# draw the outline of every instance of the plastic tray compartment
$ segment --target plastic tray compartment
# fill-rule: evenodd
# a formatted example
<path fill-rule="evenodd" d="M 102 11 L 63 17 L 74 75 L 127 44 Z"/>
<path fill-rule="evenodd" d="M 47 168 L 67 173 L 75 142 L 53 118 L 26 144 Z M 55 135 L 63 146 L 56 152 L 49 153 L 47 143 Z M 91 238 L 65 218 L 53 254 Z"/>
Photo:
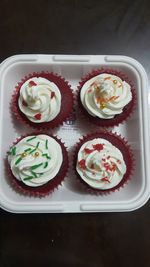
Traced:
<path fill-rule="evenodd" d="M 1 207 L 8 211 L 18 213 L 32 213 L 37 212 L 41 213 L 48 212 L 104 212 L 130 211 L 138 208 L 145 204 L 149 197 L 149 182 L 150 164 L 148 163 L 149 155 L 148 118 L 148 104 L 147 77 L 145 71 L 139 62 L 131 58 L 124 56 L 106 56 L 96 55 L 92 56 L 62 55 L 17 55 L 9 58 L 2 62 L 0 66 L 0 197 Z M 137 99 L 137 104 L 136 109 L 132 117 L 118 127 L 113 128 L 112 131 L 119 133 L 127 139 L 132 146 L 136 161 L 136 168 L 131 181 L 122 189 L 118 192 L 113 193 L 107 196 L 96 196 L 90 195 L 82 191 L 77 185 L 72 171 L 70 170 L 67 177 L 62 186 L 55 190 L 53 194 L 41 199 L 37 198 L 24 196 L 17 193 L 11 188 L 7 180 L 7 176 L 4 165 L 4 159 L 9 148 L 9 146 L 16 138 L 24 133 L 31 133 L 32 129 L 28 128 L 24 128 L 12 119 L 9 107 L 12 93 L 17 82 L 26 75 L 35 71 L 52 71 L 60 74 L 70 81 L 73 90 L 76 90 L 80 78 L 88 72 L 101 66 L 119 70 L 125 73 L 132 81 L 136 87 Z M 89 124 L 83 122 L 73 116 L 73 118 L 69 120 L 61 127 L 52 131 L 63 139 L 71 152 L 75 143 L 81 135 L 89 132 Z M 95 130 L 99 129 L 96 126 Z"/>

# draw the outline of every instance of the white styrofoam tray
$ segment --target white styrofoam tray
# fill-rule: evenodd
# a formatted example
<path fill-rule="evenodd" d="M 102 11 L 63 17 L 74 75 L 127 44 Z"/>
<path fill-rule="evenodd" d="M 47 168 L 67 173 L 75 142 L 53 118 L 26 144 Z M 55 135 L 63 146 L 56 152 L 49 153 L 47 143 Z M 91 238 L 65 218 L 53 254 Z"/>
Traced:
<path fill-rule="evenodd" d="M 149 198 L 150 186 L 150 181 L 149 177 L 150 173 L 149 154 L 148 117 L 148 104 L 147 77 L 144 69 L 139 62 L 129 57 L 123 56 L 111 56 L 91 55 L 87 56 L 75 55 L 17 55 L 8 58 L 0 64 L 0 199 L 1 207 L 8 211 L 18 213 L 32 213 L 37 212 L 41 213 L 50 212 L 103 212 L 132 211 L 144 205 Z M 133 148 L 134 154 L 136 161 L 136 168 L 131 181 L 122 189 L 118 192 L 113 193 L 107 196 L 94 196 L 86 193 L 81 190 L 76 183 L 74 173 L 70 170 L 67 177 L 62 186 L 55 190 L 53 194 L 43 198 L 27 197 L 15 192 L 10 186 L 7 180 L 7 175 L 4 165 L 4 159 L 10 146 L 17 137 L 25 133 L 31 134 L 33 129 L 24 127 L 16 122 L 12 117 L 9 107 L 12 93 L 16 84 L 26 75 L 33 72 L 48 71 L 52 71 L 57 73 L 68 79 L 74 91 L 76 89 L 80 78 L 92 70 L 102 66 L 122 71 L 132 80 L 136 88 L 137 98 L 137 105 L 136 110 L 131 118 L 121 125 L 112 129 L 113 132 L 119 133 L 126 138 Z M 52 133 L 56 134 L 64 140 L 69 149 L 70 154 L 74 145 L 81 135 L 90 132 L 90 126 L 93 131 L 93 126 L 91 126 L 86 121 L 78 120 L 75 115 L 62 126 L 52 131 Z M 99 128 L 95 127 L 95 132 Z"/>

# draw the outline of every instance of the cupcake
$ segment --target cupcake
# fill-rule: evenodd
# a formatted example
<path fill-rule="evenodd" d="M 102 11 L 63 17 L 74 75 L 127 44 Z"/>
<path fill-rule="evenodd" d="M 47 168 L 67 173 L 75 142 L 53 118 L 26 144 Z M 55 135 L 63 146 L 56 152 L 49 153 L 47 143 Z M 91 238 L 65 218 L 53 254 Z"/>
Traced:
<path fill-rule="evenodd" d="M 8 168 L 11 175 L 10 179 L 11 183 L 16 190 L 22 193 L 34 196 L 44 196 L 54 191 L 55 188 L 62 182 L 65 177 L 68 167 L 68 157 L 66 149 L 63 143 L 55 137 L 44 134 L 39 133 L 24 137 L 22 137 L 14 143 L 10 150 L 8 154 Z"/>
<path fill-rule="evenodd" d="M 93 193 L 100 194 L 104 194 L 112 192 L 118 189 L 123 186 L 129 179 L 133 170 L 133 154 L 131 149 L 125 140 L 116 134 L 106 133 L 96 133 L 83 137 L 79 142 L 76 147 L 75 156 L 75 164 L 74 166 L 76 174 L 78 178 L 88 192 Z"/>
<path fill-rule="evenodd" d="M 63 78 L 53 73 L 48 73 L 42 72 L 40 73 L 34 73 L 26 77 L 17 85 L 14 93 L 12 99 L 12 109 L 13 113 L 16 117 L 18 119 L 22 122 L 22 121 L 35 128 L 53 128 L 63 123 L 67 118 L 70 114 L 73 104 L 73 97 L 72 92 L 69 85 L 67 81 Z"/>
<path fill-rule="evenodd" d="M 126 76 L 120 72 L 115 71 L 107 69 L 108 70 L 103 69 L 94 71 L 81 80 L 79 87 L 79 103 L 81 108 L 84 113 L 90 120 L 90 122 L 95 124 L 99 126 L 109 127 L 116 126 L 120 123 L 124 121 L 132 112 L 135 105 L 135 90 L 133 86 Z"/>

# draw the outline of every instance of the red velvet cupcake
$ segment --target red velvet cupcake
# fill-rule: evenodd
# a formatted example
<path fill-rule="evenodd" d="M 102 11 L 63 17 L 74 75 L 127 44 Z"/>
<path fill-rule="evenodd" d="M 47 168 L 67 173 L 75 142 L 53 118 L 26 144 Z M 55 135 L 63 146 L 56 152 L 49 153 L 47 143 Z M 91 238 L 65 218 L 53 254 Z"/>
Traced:
<path fill-rule="evenodd" d="M 26 195 L 41 197 L 45 196 L 51 193 L 61 184 L 65 177 L 68 169 L 68 156 L 67 151 L 63 143 L 56 137 L 49 135 L 41 133 L 33 133 L 32 135 L 24 136 L 18 139 L 13 145 L 8 153 L 7 164 L 7 168 L 9 171 L 10 182 L 15 190 Z"/>
<path fill-rule="evenodd" d="M 11 105 L 13 113 L 20 122 L 24 122 L 31 126 L 35 128 L 53 128 L 58 126 L 64 122 L 70 114 L 73 104 L 73 95 L 70 86 L 66 80 L 57 74 L 45 72 L 38 73 L 34 73 L 27 76 L 19 82 L 15 89 L 12 99 L 12 105 Z"/>
<path fill-rule="evenodd" d="M 133 172 L 134 162 L 133 153 L 130 147 L 125 139 L 120 136 L 116 134 L 104 132 L 100 132 L 87 135 L 82 137 L 77 144 L 75 149 L 74 160 L 74 169 L 78 179 L 89 193 L 96 194 L 107 194 L 118 190 L 125 185 L 130 178 Z"/>
<path fill-rule="evenodd" d="M 134 87 L 127 77 L 123 73 L 113 70 L 109 69 L 105 69 L 101 69 L 95 70 L 83 78 L 79 84 L 78 101 L 80 107 L 84 114 L 90 121 L 90 122 L 102 127 L 109 127 L 116 126 L 126 120 L 132 113 L 136 100 L 136 96 Z"/>

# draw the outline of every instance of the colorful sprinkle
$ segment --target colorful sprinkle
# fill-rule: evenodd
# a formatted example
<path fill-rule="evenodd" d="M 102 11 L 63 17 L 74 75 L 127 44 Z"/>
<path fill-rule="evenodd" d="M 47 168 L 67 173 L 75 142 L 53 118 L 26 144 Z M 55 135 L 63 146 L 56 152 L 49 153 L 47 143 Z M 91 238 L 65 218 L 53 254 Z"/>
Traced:
<path fill-rule="evenodd" d="M 40 142 L 38 142 L 36 146 L 36 150 L 39 146 Z"/>
<path fill-rule="evenodd" d="M 36 136 L 32 137 L 26 140 L 28 142 L 36 138 Z"/>
<path fill-rule="evenodd" d="M 55 92 L 51 92 L 51 98 L 52 100 L 55 96 Z"/>
<path fill-rule="evenodd" d="M 34 115 L 34 118 L 38 120 L 40 120 L 42 115 L 40 114 L 42 113 L 37 113 L 39 114 Z"/>
<path fill-rule="evenodd" d="M 22 159 L 22 157 L 19 157 L 15 163 L 16 166 Z"/>
<path fill-rule="evenodd" d="M 16 155 L 16 147 L 12 147 L 11 151 L 12 155 Z"/>
<path fill-rule="evenodd" d="M 116 84 L 117 84 L 117 80 L 113 80 L 113 83 Z"/>
<path fill-rule="evenodd" d="M 37 84 L 33 81 L 31 80 L 29 83 L 30 88 L 32 86 L 36 86 Z"/>
<path fill-rule="evenodd" d="M 86 154 L 89 154 L 93 152 L 93 149 L 91 149 L 85 148 L 84 151 Z"/>
<path fill-rule="evenodd" d="M 36 151 L 36 148 L 35 148 L 28 153 L 31 154 Z"/>
<path fill-rule="evenodd" d="M 106 108 L 106 104 L 104 103 L 103 102 L 100 106 L 101 110 L 102 109 Z"/>
<path fill-rule="evenodd" d="M 24 181 L 34 179 L 36 177 L 32 176 L 27 176 L 29 177 L 26 177 L 23 179 Z"/>
<path fill-rule="evenodd" d="M 36 169 L 44 164 L 42 163 L 34 165 L 30 168 L 33 170 Z"/>
<path fill-rule="evenodd" d="M 51 158 L 48 154 L 44 153 L 46 154 L 42 154 L 42 156 L 48 158 L 46 159 L 51 159 Z"/>
<path fill-rule="evenodd" d="M 90 167 L 92 169 L 94 169 L 94 164 L 92 163 Z"/>
<path fill-rule="evenodd" d="M 27 152 L 31 150 L 31 148 L 29 148 L 24 151 Z"/>
<path fill-rule="evenodd" d="M 31 172 L 35 178 L 37 178 L 37 174 L 35 172 L 31 171 Z"/>
<path fill-rule="evenodd" d="M 94 150 L 100 151 L 103 150 L 104 146 L 103 144 L 95 144 L 97 145 L 93 145 Z"/>
<path fill-rule="evenodd" d="M 45 162 L 44 168 L 46 168 L 48 166 L 48 162 Z"/>
<path fill-rule="evenodd" d="M 105 77 L 104 80 L 108 80 L 112 78 L 109 76 L 107 77 Z"/>
<path fill-rule="evenodd" d="M 34 156 L 37 157 L 41 154 L 37 151 L 38 152 L 35 152 Z"/>
<path fill-rule="evenodd" d="M 22 158 L 26 157 L 27 155 L 26 151 L 25 153 L 24 151 L 21 155 Z"/>
<path fill-rule="evenodd" d="M 78 163 L 81 169 L 85 169 L 86 168 L 85 161 L 84 159 L 83 159 L 78 162 Z"/>
<path fill-rule="evenodd" d="M 110 183 L 109 178 L 107 176 L 101 179 L 102 182 L 106 182 Z"/>
<path fill-rule="evenodd" d="M 27 107 L 28 106 L 25 100 L 23 100 L 22 103 L 22 105 Z"/>
<path fill-rule="evenodd" d="M 104 163 L 103 166 L 105 167 L 106 171 L 114 172 L 116 169 L 116 164 L 112 162 L 110 163 L 112 164 L 107 163 Z"/>
<path fill-rule="evenodd" d="M 45 145 L 46 149 L 48 149 L 48 140 L 46 140 Z"/>
<path fill-rule="evenodd" d="M 91 93 L 92 91 L 91 87 L 88 91 L 88 93 Z"/>
<path fill-rule="evenodd" d="M 31 173 L 35 176 L 29 176 L 24 178 L 23 180 L 26 181 L 24 180 L 29 180 L 37 178 L 40 178 L 38 177 L 43 175 L 44 174 L 39 174 L 39 176 L 37 176 L 35 172 L 31 171 Z"/>
<path fill-rule="evenodd" d="M 114 100 L 118 99 L 120 97 L 118 96 L 114 96 Z"/>

